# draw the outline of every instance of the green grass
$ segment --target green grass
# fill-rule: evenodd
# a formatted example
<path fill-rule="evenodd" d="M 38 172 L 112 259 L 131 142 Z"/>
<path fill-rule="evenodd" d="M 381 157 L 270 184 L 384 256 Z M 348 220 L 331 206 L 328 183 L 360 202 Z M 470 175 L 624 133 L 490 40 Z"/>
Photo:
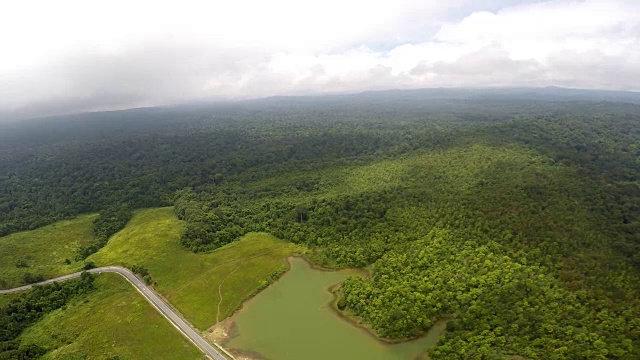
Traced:
<path fill-rule="evenodd" d="M 97 253 L 88 258 L 99 266 L 118 264 L 127 266 L 138 265 L 146 267 L 157 284 L 155 289 L 165 297 L 198 329 L 204 330 L 227 317 L 248 297 L 265 285 L 267 280 L 274 272 L 281 271 L 286 265 L 284 260 L 289 254 L 302 251 L 298 247 L 269 235 L 260 233 L 250 233 L 237 241 L 208 254 L 195 254 L 180 245 L 179 238 L 183 223 L 176 218 L 171 207 L 139 210 L 124 229 L 112 237 L 107 245 Z M 220 302 L 219 289 L 223 296 Z"/>
<path fill-rule="evenodd" d="M 164 318 L 127 282 L 116 274 L 100 274 L 96 279 L 97 290 L 72 302 L 65 307 L 49 314 L 29 328 L 20 337 L 21 344 L 36 344 L 50 350 L 42 359 L 106 359 L 113 356 L 118 356 L 122 359 L 203 359 L 204 357 L 198 349 L 184 337 Z"/>
<path fill-rule="evenodd" d="M 140 209 L 123 230 L 111 238 L 107 246 L 88 258 L 99 266 L 119 264 L 127 266 L 140 265 L 147 268 L 157 283 L 156 290 L 165 297 L 197 328 L 204 330 L 230 315 L 247 298 L 266 285 L 272 274 L 285 269 L 287 256 L 302 249 L 266 234 L 252 233 L 210 254 L 195 254 L 179 245 L 179 236 L 184 224 L 176 218 L 172 208 Z M 35 343 L 50 350 L 44 359 L 65 359 L 106 358 L 117 355 L 122 359 L 144 358 L 165 359 L 202 359 L 199 351 L 185 339 L 163 318 L 127 283 L 116 274 L 103 274 L 96 279 L 98 290 L 86 297 L 48 315 L 25 331 L 20 338 L 23 344 Z M 37 230 L 10 235 L 1 239 L 2 258 L 1 273 L 11 287 L 19 284 L 23 273 L 27 271 L 42 274 L 47 278 L 77 271 L 81 267 L 80 263 L 64 264 L 64 259 L 72 258 L 78 246 L 92 239 L 91 224 L 96 215 L 86 215 L 73 220 L 59 222 Z M 30 268 L 16 268 L 15 261 L 22 258 L 14 254 L 24 254 Z M 4 305 L 18 294 L 0 296 L 0 305 Z"/>
<path fill-rule="evenodd" d="M 0 288 L 9 288 L 24 285 L 23 279 L 24 273 L 40 274 L 46 279 L 74 272 L 82 267 L 82 263 L 72 261 L 79 246 L 89 243 L 93 239 L 92 222 L 97 215 L 84 215 L 75 219 L 62 221 L 35 230 L 11 234 L 0 238 Z M 16 261 L 25 261 L 28 267 L 16 267 Z M 69 265 L 65 264 L 65 258 L 73 262 Z"/>
<path fill-rule="evenodd" d="M 22 293 L 12 293 L 10 294 L 4 294 L 0 295 L 0 309 L 1 309 L 9 303 L 12 299 L 17 298 L 22 295 L 20 294 Z"/>

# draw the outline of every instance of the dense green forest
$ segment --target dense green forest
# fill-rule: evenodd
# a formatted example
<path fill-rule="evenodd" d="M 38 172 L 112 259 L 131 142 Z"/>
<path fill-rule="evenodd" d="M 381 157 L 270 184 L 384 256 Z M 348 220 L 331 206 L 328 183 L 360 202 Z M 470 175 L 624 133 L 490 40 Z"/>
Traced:
<path fill-rule="evenodd" d="M 398 340 L 421 335 L 439 318 L 451 318 L 445 336 L 431 354 L 434 359 L 491 359 L 515 354 L 529 359 L 640 359 L 640 105 L 606 102 L 555 102 L 527 99 L 431 99 L 412 92 L 357 97 L 274 99 L 231 105 L 201 106 L 92 115 L 87 118 L 54 119 L 57 131 L 47 135 L 34 130 L 12 129 L 0 152 L 0 235 L 30 229 L 85 212 L 102 212 L 95 224 L 96 244 L 90 249 L 79 249 L 79 254 L 92 253 L 129 220 L 131 208 L 174 205 L 177 217 L 186 221 L 180 243 L 195 252 L 209 252 L 251 231 L 266 231 L 289 241 L 308 245 L 314 261 L 327 267 L 371 267 L 370 279 L 350 278 L 340 288 L 338 306 L 375 330 L 379 336 Z"/>

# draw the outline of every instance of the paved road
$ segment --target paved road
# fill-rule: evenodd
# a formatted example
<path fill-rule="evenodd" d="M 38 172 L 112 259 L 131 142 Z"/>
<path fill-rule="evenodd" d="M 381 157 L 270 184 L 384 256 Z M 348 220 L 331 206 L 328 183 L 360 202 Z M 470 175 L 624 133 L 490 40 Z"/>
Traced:
<path fill-rule="evenodd" d="M 137 277 L 128 269 L 120 267 L 111 266 L 92 269 L 86 272 L 97 274 L 107 272 L 118 273 L 128 281 L 167 319 L 186 337 L 208 356 L 213 359 L 218 360 L 226 360 L 231 357 L 228 353 L 226 358 L 213 347 L 189 324 L 179 316 L 161 299 Z M 0 294 L 12 293 L 29 289 L 35 285 L 40 285 L 52 283 L 80 277 L 82 272 L 72 274 L 63 276 L 41 282 L 36 284 L 28 285 L 6 290 L 0 290 Z"/>

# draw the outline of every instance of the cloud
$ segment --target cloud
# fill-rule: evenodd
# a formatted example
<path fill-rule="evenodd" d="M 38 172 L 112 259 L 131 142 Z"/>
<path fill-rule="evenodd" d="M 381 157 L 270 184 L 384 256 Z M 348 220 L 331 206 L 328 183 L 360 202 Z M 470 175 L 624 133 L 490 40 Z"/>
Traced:
<path fill-rule="evenodd" d="M 375 89 L 447 86 L 536 86 L 554 85 L 587 88 L 640 90 L 640 11 L 640 3 L 620 0 L 544 1 L 508 0 L 457 0 L 446 2 L 411 0 L 392 1 L 364 0 L 345 1 L 331 0 L 313 3 L 289 0 L 228 2 L 195 0 L 179 2 L 146 1 L 126 2 L 121 0 L 99 3 L 65 0 L 55 2 L 26 0 L 7 4 L 0 19 L 0 42 L 3 55 L 0 62 L 0 115 L 16 117 L 174 103 L 192 100 L 245 98 L 285 94 L 308 94 L 358 91 Z"/>
<path fill-rule="evenodd" d="M 493 44 L 471 53 L 463 55 L 453 62 L 440 61 L 435 63 L 423 62 L 411 70 L 411 74 L 432 84 L 440 86 L 469 86 L 469 84 L 487 86 L 540 86 L 546 83 L 542 81 L 546 76 L 544 66 L 535 60 L 517 60 L 511 59 L 508 52 L 501 45 Z"/>

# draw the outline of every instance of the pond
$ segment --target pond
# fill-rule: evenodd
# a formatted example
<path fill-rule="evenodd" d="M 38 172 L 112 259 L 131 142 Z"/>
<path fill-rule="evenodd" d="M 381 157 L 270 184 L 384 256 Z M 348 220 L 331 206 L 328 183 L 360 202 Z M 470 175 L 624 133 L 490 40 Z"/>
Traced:
<path fill-rule="evenodd" d="M 305 260 L 298 258 L 290 258 L 291 269 L 280 279 L 244 305 L 243 309 L 232 318 L 237 334 L 226 342 L 225 347 L 259 354 L 266 359 L 281 360 L 291 359 L 320 360 L 351 360 L 355 359 L 380 360 L 409 360 L 418 358 L 427 349 L 435 345 L 445 326 L 443 322 L 437 323 L 428 335 L 413 341 L 397 344 L 388 344 L 380 341 L 365 330 L 356 326 L 339 316 L 332 308 L 331 303 L 333 296 L 328 290 L 329 287 L 342 281 L 351 275 L 359 275 L 357 270 L 323 271 L 313 269 Z"/>

